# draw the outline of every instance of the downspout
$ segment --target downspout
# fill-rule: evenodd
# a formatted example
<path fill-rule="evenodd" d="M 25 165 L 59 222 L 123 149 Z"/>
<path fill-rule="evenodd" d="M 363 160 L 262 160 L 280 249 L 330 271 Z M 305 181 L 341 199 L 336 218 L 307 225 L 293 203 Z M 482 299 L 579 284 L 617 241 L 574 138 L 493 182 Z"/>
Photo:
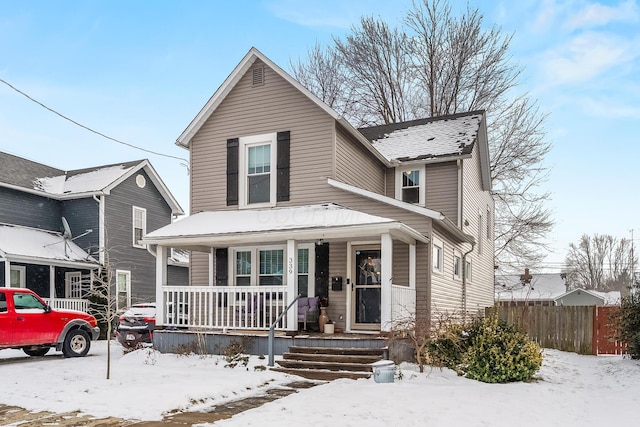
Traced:
<path fill-rule="evenodd" d="M 466 258 L 468 254 L 472 252 L 475 246 L 475 242 L 471 242 L 471 248 L 466 252 L 462 256 L 462 302 L 461 300 L 462 318 L 463 322 L 466 322 L 467 310 L 467 288 L 466 265 Z"/>

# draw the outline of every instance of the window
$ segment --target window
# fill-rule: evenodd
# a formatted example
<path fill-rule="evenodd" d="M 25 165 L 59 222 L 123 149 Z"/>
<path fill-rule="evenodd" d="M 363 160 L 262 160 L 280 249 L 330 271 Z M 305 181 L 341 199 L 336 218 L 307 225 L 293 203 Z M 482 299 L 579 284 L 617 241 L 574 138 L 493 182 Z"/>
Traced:
<path fill-rule="evenodd" d="M 491 212 L 489 208 L 490 207 L 487 207 L 486 220 L 486 235 L 487 239 L 491 240 L 492 239 L 491 230 Z"/>
<path fill-rule="evenodd" d="M 483 236 L 484 230 L 482 213 L 478 212 L 478 221 L 477 240 L 478 254 L 482 256 L 483 250 Z"/>
<path fill-rule="evenodd" d="M 26 266 L 16 266 L 10 265 L 10 280 L 9 287 L 15 287 L 22 288 L 26 287 Z"/>
<path fill-rule="evenodd" d="M 259 253 L 260 264 L 259 279 L 259 286 L 278 286 L 284 284 L 283 277 L 284 268 L 283 255 L 284 251 L 280 249 L 278 250 L 260 250 Z"/>
<path fill-rule="evenodd" d="M 83 298 L 82 279 L 81 272 L 65 272 L 65 286 L 66 298 Z"/>
<path fill-rule="evenodd" d="M 235 265 L 233 269 L 234 275 L 231 282 L 237 286 L 281 286 L 286 285 L 286 277 L 284 268 L 286 251 L 284 246 L 271 246 L 267 247 L 260 247 L 231 249 Z M 311 250 L 312 244 L 303 244 L 298 248 L 297 261 L 298 272 L 297 270 L 298 292 L 306 295 L 313 292 L 313 282 L 310 277 L 314 272 L 314 261 Z"/>
<path fill-rule="evenodd" d="M 461 261 L 461 257 L 459 253 L 454 253 L 453 271 L 453 275 L 455 279 L 460 279 L 461 277 L 461 270 L 462 266 Z"/>
<path fill-rule="evenodd" d="M 276 134 L 269 134 L 256 136 L 240 138 L 240 183 L 239 187 L 240 206 L 249 207 L 274 206 L 276 202 L 276 169 L 275 165 L 276 161 Z"/>
<path fill-rule="evenodd" d="M 142 243 L 142 239 L 146 233 L 146 209 L 133 206 L 133 247 L 146 248 L 146 245 Z"/>
<path fill-rule="evenodd" d="M 310 270 L 309 265 L 309 248 L 299 248 L 298 251 L 298 266 L 297 275 L 298 285 L 298 293 L 304 296 L 309 296 L 309 274 Z"/>
<path fill-rule="evenodd" d="M 432 252 L 433 260 L 433 271 L 442 273 L 443 269 L 443 263 L 444 247 L 442 242 L 438 239 L 434 238 L 433 241 L 433 254 Z"/>
<path fill-rule="evenodd" d="M 472 280 L 472 263 L 470 258 L 467 258 L 465 264 L 465 277 L 467 282 L 473 281 Z"/>
<path fill-rule="evenodd" d="M 401 200 L 408 203 L 424 205 L 425 203 L 425 187 L 423 175 L 424 173 L 424 167 L 415 168 L 396 168 L 396 199 Z"/>
<path fill-rule="evenodd" d="M 236 285 L 241 286 L 249 286 L 251 283 L 251 251 L 237 251 L 236 254 Z"/>
<path fill-rule="evenodd" d="M 419 194 L 419 186 L 420 182 L 418 170 L 412 170 L 410 171 L 406 171 L 402 173 L 402 201 L 410 203 L 419 203 L 420 199 Z"/>
<path fill-rule="evenodd" d="M 116 270 L 116 311 L 125 309 L 130 306 L 131 302 L 131 275 L 130 271 L 122 270 Z"/>

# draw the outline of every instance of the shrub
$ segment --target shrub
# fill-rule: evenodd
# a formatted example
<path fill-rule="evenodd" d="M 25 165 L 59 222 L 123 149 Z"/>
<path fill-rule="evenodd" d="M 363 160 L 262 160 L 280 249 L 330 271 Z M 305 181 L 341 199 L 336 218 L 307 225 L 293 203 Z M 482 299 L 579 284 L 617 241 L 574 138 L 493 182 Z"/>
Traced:
<path fill-rule="evenodd" d="M 469 378 L 491 383 L 500 382 L 524 381 L 529 380 L 540 367 L 542 360 L 542 354 L 538 345 L 531 341 L 514 327 L 498 320 L 496 314 L 484 319 L 477 319 L 465 324 L 452 324 L 436 333 L 427 347 L 430 363 L 437 366 L 450 368 Z"/>
<path fill-rule="evenodd" d="M 621 340 L 627 343 L 628 348 L 628 352 L 632 359 L 640 359 L 640 288 L 635 288 L 629 296 L 622 298 L 619 314 L 619 327 Z"/>
<path fill-rule="evenodd" d="M 490 383 L 500 383 L 529 380 L 541 366 L 543 356 L 540 347 L 535 343 L 529 340 L 526 335 L 503 322 L 498 321 L 497 316 L 493 315 L 482 321 L 482 328 L 478 335 L 471 340 L 471 344 L 464 355 L 461 369 L 468 378 Z"/>

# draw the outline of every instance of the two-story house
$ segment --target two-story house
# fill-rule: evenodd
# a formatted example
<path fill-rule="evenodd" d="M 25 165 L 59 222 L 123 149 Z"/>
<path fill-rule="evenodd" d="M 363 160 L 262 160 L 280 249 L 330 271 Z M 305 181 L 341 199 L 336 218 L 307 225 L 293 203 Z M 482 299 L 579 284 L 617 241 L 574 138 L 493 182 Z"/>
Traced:
<path fill-rule="evenodd" d="M 475 312 L 493 304 L 493 212 L 485 113 L 480 111 L 358 130 L 259 51 L 252 48 L 180 136 L 176 144 L 189 150 L 191 163 L 191 216 L 147 235 L 144 241 L 157 247 L 157 301 L 164 301 L 158 311 L 158 325 L 178 325 L 178 319 L 166 310 L 174 304 L 190 304 L 189 326 L 228 329 L 264 329 L 300 295 L 319 296 L 328 301 L 327 313 L 337 328 L 349 332 L 386 331 L 411 321 L 430 319 L 437 315 Z M 192 250 L 190 287 L 173 287 L 164 258 L 171 247 Z M 278 329 L 292 331 L 298 328 L 295 303 L 278 324 Z"/>
<path fill-rule="evenodd" d="M 0 151 L 0 286 L 30 287 L 56 307 L 87 309 L 88 303 L 83 297 L 88 277 L 100 265 L 108 265 L 112 270 L 115 283 L 118 309 L 124 309 L 134 302 L 155 300 L 155 257 L 141 240 L 146 233 L 171 223 L 174 216 L 182 214 L 183 210 L 148 161 L 143 160 L 76 170 L 64 171 Z M 169 273 L 173 283 L 188 284 L 188 270 L 184 262 L 173 262 L 169 258 Z"/>

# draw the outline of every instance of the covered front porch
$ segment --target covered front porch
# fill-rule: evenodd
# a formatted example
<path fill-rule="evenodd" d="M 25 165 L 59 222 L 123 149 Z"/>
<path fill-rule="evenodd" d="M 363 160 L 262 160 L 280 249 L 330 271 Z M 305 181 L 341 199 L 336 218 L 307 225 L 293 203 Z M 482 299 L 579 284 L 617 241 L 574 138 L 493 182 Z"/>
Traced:
<path fill-rule="evenodd" d="M 39 295 L 53 308 L 87 311 L 89 307 L 89 301 L 84 297 L 90 285 L 91 272 L 98 267 L 97 263 L 83 250 L 74 243 L 57 233 L 23 227 L 1 224 L 0 229 L 0 286 L 29 288 Z"/>
<path fill-rule="evenodd" d="M 372 333 L 390 330 L 415 318 L 416 294 L 416 246 L 428 242 L 425 236 L 397 221 L 356 211 L 332 204 L 258 210 L 203 212 L 146 235 L 145 242 L 155 246 L 157 268 L 156 287 L 157 312 L 155 321 L 158 326 L 228 332 L 235 331 L 267 331 L 273 323 L 276 330 L 291 332 L 299 330 L 298 304 L 294 303 L 298 296 L 320 298 L 336 328 L 345 332 Z M 192 250 L 191 286 L 173 286 L 167 279 L 167 255 L 171 247 Z"/>

